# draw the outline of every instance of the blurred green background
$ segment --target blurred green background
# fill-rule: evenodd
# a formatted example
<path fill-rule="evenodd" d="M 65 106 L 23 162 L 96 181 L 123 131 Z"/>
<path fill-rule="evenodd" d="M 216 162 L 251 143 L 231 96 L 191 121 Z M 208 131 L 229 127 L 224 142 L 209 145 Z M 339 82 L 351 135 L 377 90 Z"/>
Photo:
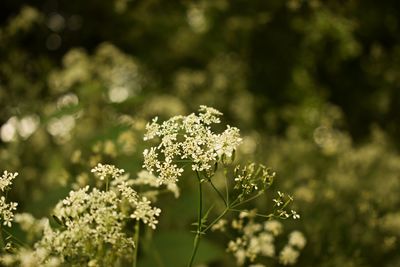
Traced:
<path fill-rule="evenodd" d="M 146 122 L 156 115 L 163 119 L 178 114 L 189 114 L 202 104 L 214 107 L 224 112 L 224 123 L 239 127 L 244 137 L 238 161 L 257 160 L 275 169 L 278 174 L 277 187 L 295 196 L 295 207 L 302 217 L 300 221 L 284 223 L 287 229 L 298 229 L 304 232 L 308 242 L 296 266 L 400 266 L 400 78 L 400 1 L 393 1 L 243 0 L 164 1 L 156 0 L 68 0 L 1 0 L 0 5 L 0 169 L 20 172 L 10 196 L 20 203 L 19 211 L 28 211 L 39 217 L 48 215 L 51 207 L 71 189 L 93 182 L 87 173 L 96 162 L 114 163 L 134 174 L 141 169 L 143 144 L 142 136 Z M 180 201 L 166 197 L 163 206 L 173 207 L 170 213 L 164 212 L 152 247 L 141 251 L 143 266 L 182 266 L 188 260 L 167 255 L 189 255 L 192 237 L 188 227 L 195 217 L 195 197 L 188 181 Z M 213 235 L 204 244 L 198 260 L 210 266 L 233 266 L 233 261 L 224 252 L 225 241 Z M 277 261 L 270 261 L 268 266 L 278 266 Z"/>

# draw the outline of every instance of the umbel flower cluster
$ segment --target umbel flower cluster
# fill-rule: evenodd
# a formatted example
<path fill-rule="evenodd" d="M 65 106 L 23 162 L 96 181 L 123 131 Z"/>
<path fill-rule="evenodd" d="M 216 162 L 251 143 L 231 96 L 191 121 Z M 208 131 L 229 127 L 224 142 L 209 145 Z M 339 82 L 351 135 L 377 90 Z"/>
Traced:
<path fill-rule="evenodd" d="M 155 229 L 158 222 L 157 218 L 161 212 L 159 208 L 151 206 L 151 202 L 145 197 L 140 195 L 128 184 L 128 175 L 122 175 L 125 171 L 112 165 L 99 164 L 92 169 L 92 173 L 101 180 L 111 180 L 110 186 L 106 185 L 107 190 L 101 190 L 97 188 L 92 189 L 88 186 L 75 191 L 71 191 L 66 198 L 58 202 L 53 212 L 53 218 L 58 223 L 59 227 L 51 227 L 48 219 L 43 224 L 43 237 L 36 243 L 33 251 L 24 251 L 20 250 L 18 254 L 3 256 L 1 260 L 3 264 L 12 265 L 18 263 L 22 264 L 29 252 L 32 266 L 57 266 L 61 265 L 74 266 L 116 266 L 132 261 L 136 244 L 134 238 L 136 234 L 133 230 L 133 224 L 140 221 L 151 229 Z"/>
<path fill-rule="evenodd" d="M 157 117 L 150 123 L 146 126 L 147 132 L 143 140 L 150 140 L 156 138 L 160 139 L 160 144 L 144 151 L 144 167 L 150 172 L 156 172 L 159 177 L 161 183 L 173 183 L 177 182 L 183 171 L 182 164 L 178 165 L 178 163 L 190 163 L 192 170 L 198 172 L 211 170 L 216 162 L 224 157 L 232 157 L 236 148 L 242 141 L 238 128 L 228 126 L 223 132 L 219 134 L 212 132 L 210 125 L 220 123 L 220 117 L 222 113 L 213 108 L 200 105 L 199 114 L 193 113 L 187 116 L 175 116 L 159 125 Z"/>
<path fill-rule="evenodd" d="M 265 265 L 256 262 L 263 258 L 277 258 L 282 265 L 292 265 L 296 263 L 302 249 L 306 246 L 306 240 L 303 234 L 299 231 L 294 231 L 290 233 L 288 242 L 279 253 L 277 252 L 276 239 L 283 234 L 283 226 L 278 220 L 269 220 L 262 222 L 256 222 L 257 212 L 255 209 L 250 211 L 241 211 L 237 219 L 232 220 L 231 224 L 231 228 L 239 233 L 239 235 L 235 240 L 231 240 L 228 244 L 227 251 L 232 253 L 236 259 L 238 266 L 250 266 L 265 267 Z M 224 225 L 224 227 L 214 227 L 214 230 L 228 231 L 226 230 L 227 221 L 223 221 L 220 225 Z"/>
<path fill-rule="evenodd" d="M 0 223 L 1 223 L 5 226 L 11 227 L 11 224 L 13 220 L 14 216 L 14 211 L 16 210 L 18 203 L 14 202 L 11 202 L 7 203 L 5 193 L 9 190 L 13 180 L 17 177 L 18 173 L 11 173 L 5 170 L 0 178 L 0 189 L 2 194 L 0 198 Z M 1 230 L 1 225 L 0 228 Z"/>

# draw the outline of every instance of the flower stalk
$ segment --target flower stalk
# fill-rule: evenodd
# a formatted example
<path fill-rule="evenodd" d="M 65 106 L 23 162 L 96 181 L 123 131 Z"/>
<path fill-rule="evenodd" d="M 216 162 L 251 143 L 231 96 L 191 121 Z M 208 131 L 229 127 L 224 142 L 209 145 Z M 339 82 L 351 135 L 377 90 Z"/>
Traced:
<path fill-rule="evenodd" d="M 196 170 L 196 174 L 198 181 L 199 188 L 198 186 L 199 194 L 198 213 L 198 217 L 196 235 L 194 241 L 194 243 L 191 257 L 189 262 L 188 267 L 192 267 L 195 257 L 197 253 L 198 247 L 200 242 L 200 238 L 202 233 L 202 205 L 203 199 L 202 201 L 203 196 L 202 191 L 202 181 L 200 177 L 198 172 Z"/>

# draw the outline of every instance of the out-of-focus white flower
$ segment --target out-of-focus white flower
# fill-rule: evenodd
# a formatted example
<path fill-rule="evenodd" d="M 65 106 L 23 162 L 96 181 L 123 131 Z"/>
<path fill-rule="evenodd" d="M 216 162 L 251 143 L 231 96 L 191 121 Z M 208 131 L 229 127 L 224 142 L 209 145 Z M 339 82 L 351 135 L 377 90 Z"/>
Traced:
<path fill-rule="evenodd" d="M 299 255 L 299 253 L 297 250 L 293 249 L 293 247 L 289 245 L 286 245 L 280 253 L 279 258 L 279 262 L 284 265 L 291 265 L 295 264 Z"/>
<path fill-rule="evenodd" d="M 266 221 L 264 224 L 264 229 L 271 233 L 275 236 L 277 236 L 281 234 L 283 230 L 282 224 L 279 222 L 275 220 L 269 220 L 271 221 Z"/>
<path fill-rule="evenodd" d="M 306 244 L 306 240 L 303 234 L 299 231 L 294 231 L 290 233 L 289 238 L 289 245 L 294 246 L 292 247 L 296 247 L 299 249 L 303 249 Z"/>

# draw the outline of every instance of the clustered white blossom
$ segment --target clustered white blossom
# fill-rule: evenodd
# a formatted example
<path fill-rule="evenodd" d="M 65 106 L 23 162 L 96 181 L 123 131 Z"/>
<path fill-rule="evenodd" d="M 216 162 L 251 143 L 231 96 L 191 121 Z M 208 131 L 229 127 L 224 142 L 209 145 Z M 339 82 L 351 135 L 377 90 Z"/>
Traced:
<path fill-rule="evenodd" d="M 264 223 L 259 223 L 255 221 L 255 210 L 253 211 L 244 211 L 240 213 L 239 218 L 232 221 L 232 228 L 236 229 L 241 235 L 235 240 L 231 240 L 228 244 L 227 251 L 233 253 L 239 266 L 244 266 L 247 260 L 252 263 L 260 256 L 269 257 L 271 258 L 275 256 L 275 247 L 274 243 L 275 237 L 281 233 L 282 225 L 277 221 L 267 221 Z"/>
<path fill-rule="evenodd" d="M 98 165 L 90 170 L 97 177 L 101 180 L 107 179 L 105 178 L 108 176 L 109 176 L 114 179 L 118 178 L 119 176 L 125 172 L 123 169 L 119 169 L 112 165 L 98 163 Z"/>
<path fill-rule="evenodd" d="M 292 231 L 289 236 L 289 240 L 288 244 L 299 249 L 303 249 L 304 248 L 306 244 L 306 240 L 303 234 L 299 231 Z"/>
<path fill-rule="evenodd" d="M 0 221 L 4 225 L 10 227 L 14 217 L 14 211 L 16 210 L 18 203 L 14 202 L 6 202 L 6 197 L 1 195 L 0 200 Z M 7 171 L 4 171 L 2 176 L 0 178 L 0 189 L 3 193 L 9 189 L 12 183 L 12 182 L 18 174 L 19 173 L 11 173 Z"/>
<path fill-rule="evenodd" d="M 146 224 L 153 229 L 155 229 L 158 222 L 157 218 L 161 212 L 160 208 L 150 206 L 151 202 L 145 197 L 140 197 L 138 193 L 127 184 L 129 183 L 122 181 L 116 186 L 121 194 L 130 205 L 134 207 L 134 211 L 129 216 L 134 219 L 139 220 Z"/>
<path fill-rule="evenodd" d="M 150 172 L 157 172 L 161 184 L 166 183 L 175 183 L 181 175 L 183 171 L 183 166 L 177 163 L 186 160 L 190 163 L 193 171 L 207 171 L 213 168 L 215 162 L 225 157 L 232 157 L 236 148 L 242 141 L 238 128 L 228 126 L 221 134 L 214 133 L 211 129 L 211 125 L 219 123 L 222 113 L 215 109 L 200 105 L 199 114 L 193 113 L 187 116 L 175 116 L 159 125 L 157 116 L 151 123 L 146 124 L 146 132 L 144 140 L 149 140 L 159 138 L 159 145 L 144 150 L 144 167 Z"/>
<path fill-rule="evenodd" d="M 289 238 L 288 244 L 283 248 L 279 255 L 279 262 L 284 265 L 292 265 L 296 263 L 298 258 L 300 254 L 300 250 L 304 248 L 306 244 L 306 240 L 303 234 L 299 231 L 294 231 L 290 233 Z"/>
<path fill-rule="evenodd" d="M 5 198 L 6 197 L 2 196 L 0 198 L 0 215 L 1 215 L 0 219 L 2 220 L 3 224 L 9 227 L 10 227 L 14 217 L 14 209 L 15 211 L 18 204 L 19 203 L 13 202 L 11 202 L 7 203 Z"/>
<path fill-rule="evenodd" d="M 247 211 L 245 210 L 239 214 L 239 218 L 233 220 L 231 224 L 232 228 L 238 231 L 239 235 L 235 240 L 231 240 L 228 244 L 227 251 L 232 253 L 236 259 L 238 266 L 266 266 L 256 261 L 261 261 L 261 257 L 274 258 L 277 256 L 279 257 L 279 262 L 284 265 L 291 265 L 295 263 L 300 253 L 299 251 L 305 247 L 306 240 L 303 234 L 298 231 L 293 231 L 289 236 L 289 242 L 277 255 L 275 243 L 274 245 L 275 239 L 283 233 L 283 226 L 278 220 L 269 220 L 262 223 L 255 220 L 257 216 L 256 210 Z M 221 226 L 225 226 L 226 222 L 222 223 L 216 228 L 225 231 L 225 227 L 219 227 Z"/>
<path fill-rule="evenodd" d="M 0 190 L 4 192 L 5 191 L 11 186 L 12 182 L 18 175 L 18 173 L 17 172 L 13 173 L 11 173 L 6 170 L 5 170 L 0 178 Z"/>
<path fill-rule="evenodd" d="M 20 228 L 26 233 L 26 236 L 27 240 L 32 240 L 37 239 L 37 237 L 41 236 L 45 227 L 47 223 L 47 218 L 36 219 L 32 214 L 28 213 L 19 213 L 15 214 L 15 222 L 19 224 Z"/>
<path fill-rule="evenodd" d="M 128 225 L 132 220 L 141 221 L 154 230 L 158 222 L 157 218 L 161 212 L 159 208 L 151 206 L 151 202 L 145 197 L 139 195 L 126 181 L 127 177 L 119 176 L 124 172 L 112 165 L 106 165 L 98 164 L 93 172 L 99 176 L 109 175 L 115 179 L 111 184 L 109 190 L 105 191 L 87 186 L 78 190 L 71 191 L 68 196 L 57 204 L 54 210 L 53 217 L 60 227 L 51 227 L 47 219 L 43 225 L 43 236 L 35 245 L 35 250 L 30 254 L 38 264 L 32 266 L 43 266 L 53 258 L 57 258 L 61 264 L 68 264 L 68 266 L 112 266 L 118 261 L 131 259 L 135 248 L 133 236 L 133 227 L 130 231 Z M 22 223 L 21 227 L 30 228 L 34 226 L 34 220 L 28 215 L 19 215 L 18 220 Z M 14 262 L 22 262 L 22 258 L 14 258 Z"/>
<path fill-rule="evenodd" d="M 4 266 L 8 266 L 31 267 L 38 267 L 36 266 L 45 267 L 57 267 L 64 266 L 61 259 L 57 257 L 47 255 L 49 254 L 47 250 L 43 248 L 34 250 L 22 247 L 21 246 L 14 254 L 8 253 L 0 256 L 0 263 Z"/>
<path fill-rule="evenodd" d="M 156 218 L 160 215 L 161 211 L 161 209 L 155 207 L 151 207 L 150 205 L 151 203 L 146 197 L 142 197 L 137 203 L 136 205 L 136 209 L 134 211 L 130 216 L 132 218 L 138 220 L 142 220 L 144 224 L 148 224 L 152 229 L 155 229 L 158 222 Z"/>
<path fill-rule="evenodd" d="M 113 263 L 111 258 L 116 256 L 123 257 L 132 253 L 134 248 L 134 243 L 132 238 L 126 236 L 125 229 L 127 215 L 120 208 L 120 199 L 115 191 L 101 191 L 95 188 L 90 193 L 88 186 L 77 191 L 71 191 L 68 197 L 58 203 L 54 211 L 55 218 L 62 224 L 62 228 L 54 229 L 48 225 L 45 229 L 43 238 L 36 245 L 37 248 L 43 248 L 55 255 L 60 255 L 64 260 L 77 258 L 76 264 L 86 264 L 87 258 L 95 258 L 101 260 L 105 265 Z M 102 252 L 106 247 L 110 247 L 109 251 Z"/>

